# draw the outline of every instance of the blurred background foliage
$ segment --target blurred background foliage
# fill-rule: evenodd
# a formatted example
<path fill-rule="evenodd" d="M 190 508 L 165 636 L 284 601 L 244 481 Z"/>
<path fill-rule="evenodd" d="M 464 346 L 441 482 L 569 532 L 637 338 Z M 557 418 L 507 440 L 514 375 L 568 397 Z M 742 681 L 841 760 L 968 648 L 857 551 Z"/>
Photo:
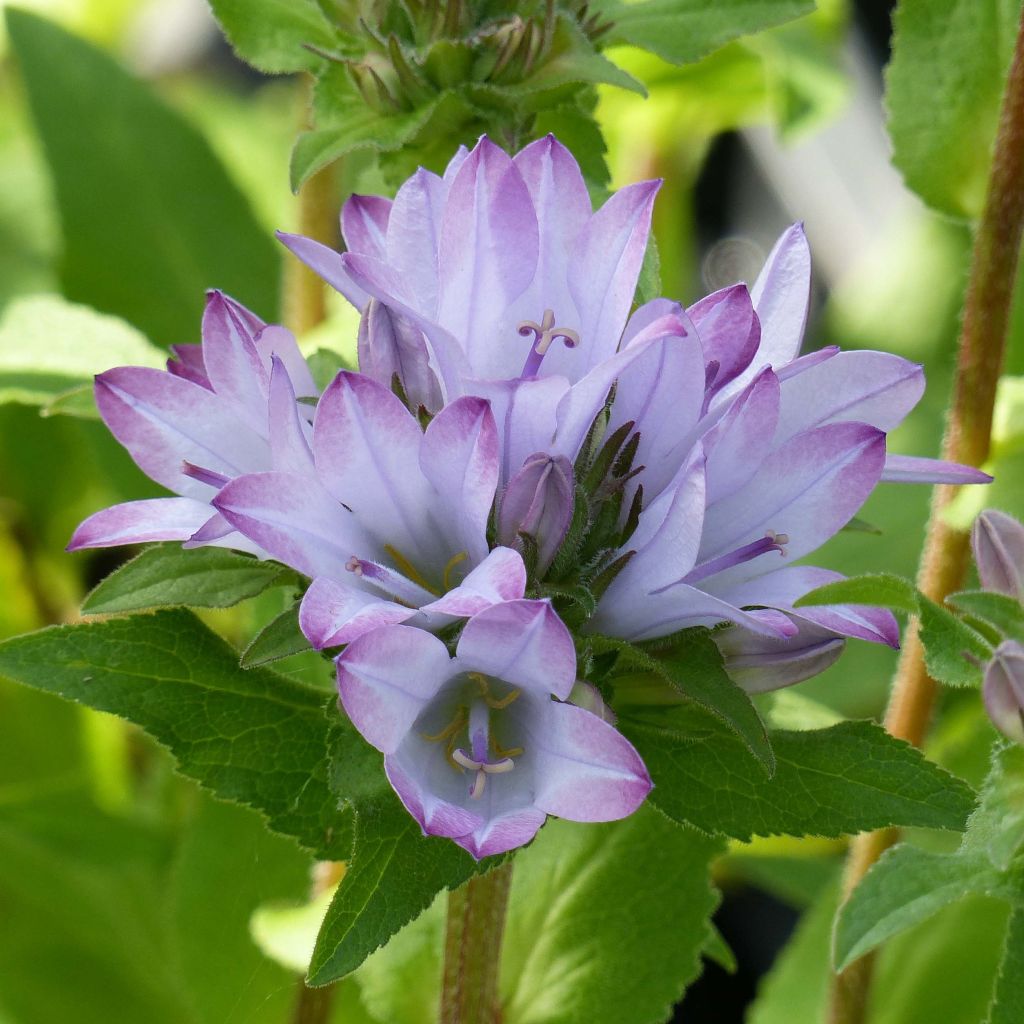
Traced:
<path fill-rule="evenodd" d="M 118 362 L 158 362 L 163 346 L 196 340 L 204 288 L 223 287 L 268 319 L 278 316 L 284 258 L 271 233 L 299 226 L 298 202 L 289 189 L 289 149 L 305 118 L 308 87 L 301 77 L 263 77 L 234 58 L 202 0 L 37 0 L 28 6 L 47 20 L 12 15 L 0 49 L 0 637 L 75 618 L 82 597 L 125 552 L 63 553 L 76 522 L 101 506 L 157 492 L 89 411 L 90 374 Z M 971 236 L 963 217 L 977 213 L 977 165 L 963 166 L 955 188 L 926 175 L 933 151 L 896 153 L 908 179 L 941 213 L 928 211 L 891 165 L 882 99 L 892 11 L 883 0 L 821 0 L 815 14 L 727 45 L 696 63 L 676 66 L 629 46 L 608 51 L 616 64 L 646 85 L 648 97 L 602 85 L 597 109 L 613 188 L 650 175 L 666 179 L 655 215 L 663 292 L 687 301 L 756 271 L 780 228 L 804 218 L 817 262 L 808 346 L 878 347 L 926 364 L 929 386 L 924 401 L 893 439 L 897 450 L 934 455 L 939 446 Z M 163 751 L 117 720 L 0 682 L 0 1024 L 131 1021 L 236 1024 L 287 1020 L 298 976 L 288 916 L 279 910 L 308 897 L 312 864 L 290 841 L 268 834 L 253 812 L 217 803 L 173 772 Z M 811 1022 L 821 1011 L 840 844 L 779 839 L 734 846 L 716 871 L 726 897 L 716 921 L 739 960 L 738 974 L 710 964 L 678 1013 L 685 1021 Z M 976 1023 L 986 1007 L 1004 911 L 977 899 L 960 904 L 885 950 L 872 1024 Z M 879 532 L 844 532 L 815 561 L 851 573 L 873 569 L 913 575 L 923 536 L 929 490 L 882 486 L 862 514 Z M 880 714 L 895 661 L 892 651 L 853 644 L 837 665 L 801 690 L 764 701 L 777 721 L 787 724 Z M 428 915 L 343 984 L 333 1019 L 351 1024 L 424 1020 L 416 1006 L 397 1006 L 381 971 L 412 978 L 425 967 L 412 951 L 440 935 Z M 976 784 L 984 773 L 990 735 L 973 694 L 949 694 L 928 753 Z M 1007 380 L 998 417 L 994 486 L 983 500 L 1024 515 L 1024 383 Z M 203 617 L 239 645 L 285 605 L 288 593 L 273 589 L 252 602 Z M 302 340 L 353 357 L 356 320 L 331 298 L 328 319 Z M 346 159 L 335 193 L 380 187 L 380 167 L 366 155 Z M 310 654 L 281 665 L 327 689 L 329 667 Z M 1010 349 L 1010 373 L 1024 374 L 1024 307 L 1018 300 Z M 889 101 L 895 119 L 915 113 L 896 67 Z M 959 161 L 986 161 L 985 124 Z M 93 313 L 67 301 L 123 318 L 114 342 Z M 965 523 L 978 509 L 973 495 L 953 510 Z M 996 14 L 1016 16 L 1016 3 L 983 3 Z"/>

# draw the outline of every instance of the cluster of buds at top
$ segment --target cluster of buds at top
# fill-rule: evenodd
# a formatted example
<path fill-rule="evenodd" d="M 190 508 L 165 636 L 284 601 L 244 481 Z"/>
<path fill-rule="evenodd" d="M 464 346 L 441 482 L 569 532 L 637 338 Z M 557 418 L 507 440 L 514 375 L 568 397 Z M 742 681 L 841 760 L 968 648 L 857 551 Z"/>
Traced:
<path fill-rule="evenodd" d="M 1009 613 L 1003 620 L 1005 638 L 996 648 L 985 670 L 983 692 L 985 706 L 994 725 L 1007 737 L 1019 743 L 1024 743 L 1024 525 L 1010 516 L 996 510 L 986 510 L 977 518 L 972 535 L 972 545 L 981 583 L 985 589 L 1017 601 L 1020 609 L 1018 615 L 1010 605 Z"/>

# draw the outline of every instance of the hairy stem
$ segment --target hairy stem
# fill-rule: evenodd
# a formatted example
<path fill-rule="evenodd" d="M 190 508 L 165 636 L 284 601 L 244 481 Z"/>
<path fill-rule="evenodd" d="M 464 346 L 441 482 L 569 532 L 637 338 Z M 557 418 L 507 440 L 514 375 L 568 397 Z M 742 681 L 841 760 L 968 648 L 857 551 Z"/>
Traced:
<path fill-rule="evenodd" d="M 510 862 L 484 875 L 475 877 L 449 895 L 439 1024 L 501 1024 L 498 988 L 501 948 L 511 880 L 512 866 Z"/>
<path fill-rule="evenodd" d="M 1002 365 L 1024 220 L 1024 22 L 1022 18 L 1004 97 L 983 214 L 975 239 L 970 277 L 965 300 L 956 378 L 943 449 L 943 458 L 980 467 L 989 455 L 993 408 Z M 930 723 L 937 687 L 927 673 L 916 622 L 912 624 L 906 636 L 885 721 L 886 728 L 896 737 L 921 746 Z M 943 485 L 935 491 L 918 580 L 919 588 L 936 603 L 961 586 L 969 561 L 968 535 L 945 524 L 943 513 L 958 489 Z M 868 955 L 835 978 L 831 994 L 829 1024 L 861 1024 L 865 1020 L 873 961 Z M 853 845 L 843 882 L 848 895 L 885 850 L 899 838 L 896 829 L 858 836 Z"/>

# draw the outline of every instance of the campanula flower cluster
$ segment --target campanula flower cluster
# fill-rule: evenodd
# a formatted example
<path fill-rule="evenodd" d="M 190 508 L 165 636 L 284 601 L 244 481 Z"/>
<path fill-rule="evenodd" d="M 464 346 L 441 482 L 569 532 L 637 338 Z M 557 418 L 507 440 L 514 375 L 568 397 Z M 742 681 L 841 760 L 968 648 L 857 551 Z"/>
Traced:
<path fill-rule="evenodd" d="M 783 233 L 752 288 L 737 283 L 686 307 L 663 297 L 634 308 L 658 182 L 631 184 L 594 210 L 578 166 L 567 149 L 549 136 L 510 156 L 486 138 L 455 156 L 442 177 L 420 169 L 390 199 L 354 195 L 341 211 L 346 253 L 298 236 L 281 235 L 286 245 L 360 310 L 359 371 L 342 370 L 319 396 L 293 337 L 216 292 L 209 295 L 200 346 L 180 346 L 166 372 L 122 367 L 97 377 L 96 397 L 104 421 L 143 469 L 177 496 L 107 508 L 86 520 L 72 538 L 72 548 L 165 540 L 226 546 L 283 562 L 308 577 L 299 622 L 311 645 L 336 656 L 340 702 L 356 727 L 381 753 L 393 789 L 427 833 L 451 838 L 479 858 L 528 843 L 549 814 L 581 821 L 610 820 L 632 814 L 652 786 L 647 770 L 595 692 L 579 686 L 579 655 L 594 634 L 639 643 L 709 626 L 733 680 L 752 693 L 807 679 L 832 663 L 849 637 L 897 646 L 898 629 L 889 611 L 861 606 L 793 607 L 800 597 L 839 575 L 802 561 L 850 521 L 880 482 L 979 482 L 988 478 L 966 467 L 886 453 L 886 437 L 919 401 L 925 384 L 920 366 L 882 352 L 827 349 L 800 355 L 810 296 L 810 253 L 800 224 Z"/>

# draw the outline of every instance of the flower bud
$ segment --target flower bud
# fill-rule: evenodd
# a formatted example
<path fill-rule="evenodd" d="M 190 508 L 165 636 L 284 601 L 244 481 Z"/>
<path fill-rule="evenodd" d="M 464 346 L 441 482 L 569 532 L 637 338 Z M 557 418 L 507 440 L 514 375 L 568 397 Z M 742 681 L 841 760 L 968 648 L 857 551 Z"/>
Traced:
<path fill-rule="evenodd" d="M 594 714 L 611 725 L 616 725 L 617 716 L 604 700 L 601 694 L 593 684 L 583 680 L 577 680 L 569 697 L 570 702 Z"/>
<path fill-rule="evenodd" d="M 510 480 L 501 501 L 498 523 L 498 543 L 523 551 L 520 533 L 530 535 L 537 543 L 537 571 L 540 575 L 549 567 L 568 530 L 573 515 L 574 489 L 572 466 L 564 456 L 553 456 L 543 453 L 536 453 L 528 458 L 521 469 Z"/>
<path fill-rule="evenodd" d="M 1024 743 L 1024 645 L 1010 639 L 1002 643 L 995 651 L 985 671 L 983 686 L 983 698 L 988 715 L 997 729 L 1010 739 L 1018 743 Z"/>
<path fill-rule="evenodd" d="M 988 508 L 977 517 L 972 533 L 972 545 L 979 574 L 983 587 L 1024 601 L 1024 526 L 1010 515 Z"/>
<path fill-rule="evenodd" d="M 429 412 L 436 412 L 442 407 L 443 401 L 438 380 L 430 366 L 426 341 L 421 331 L 406 319 L 375 299 L 371 299 L 363 313 L 358 331 L 358 359 L 361 372 L 391 389 L 396 375 L 413 412 L 422 406 Z"/>
<path fill-rule="evenodd" d="M 829 630 L 805 622 L 795 636 L 784 639 L 777 639 L 757 634 L 738 626 L 732 626 L 713 635 L 714 639 L 723 657 L 726 670 L 731 678 L 748 693 L 763 693 L 798 683 L 822 672 L 836 661 L 844 649 L 845 641 Z"/>

